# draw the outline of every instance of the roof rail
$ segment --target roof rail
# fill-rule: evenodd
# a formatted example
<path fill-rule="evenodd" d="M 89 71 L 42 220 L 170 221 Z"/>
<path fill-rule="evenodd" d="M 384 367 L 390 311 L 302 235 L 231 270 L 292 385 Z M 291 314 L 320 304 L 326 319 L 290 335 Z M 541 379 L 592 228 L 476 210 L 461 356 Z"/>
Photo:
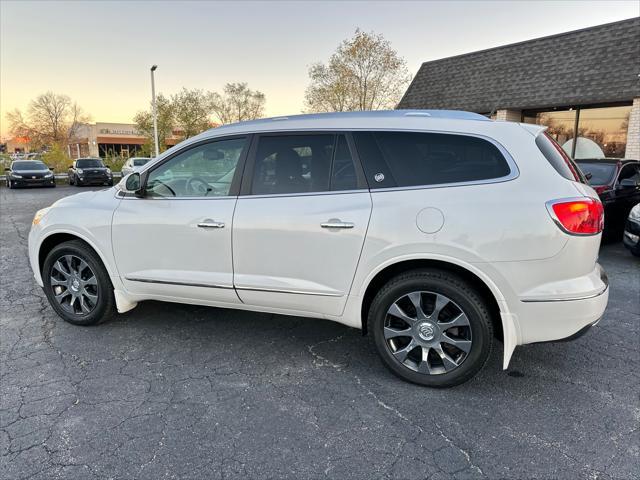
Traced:
<path fill-rule="evenodd" d="M 369 118 L 373 117 L 384 118 L 417 117 L 462 120 L 491 121 L 485 116 L 477 113 L 455 110 L 380 110 L 376 111 L 360 111 L 338 112 L 303 114 L 265 118 L 240 122 L 232 124 L 223 125 L 215 129 L 223 128 L 235 125 L 250 125 L 267 123 L 277 121 L 295 120 L 302 121 L 310 121 L 318 119 L 347 118 Z"/>

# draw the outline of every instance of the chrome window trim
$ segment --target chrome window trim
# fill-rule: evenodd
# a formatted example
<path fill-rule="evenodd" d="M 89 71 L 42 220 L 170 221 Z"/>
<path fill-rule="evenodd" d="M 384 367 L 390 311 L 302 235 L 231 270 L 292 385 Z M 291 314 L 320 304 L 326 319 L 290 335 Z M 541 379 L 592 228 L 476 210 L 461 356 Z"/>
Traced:
<path fill-rule="evenodd" d="M 240 195 L 239 198 L 242 199 L 250 199 L 290 197 L 313 196 L 338 195 L 346 194 L 369 193 L 369 189 L 364 189 L 350 190 L 327 191 L 311 192 L 288 193 L 276 194 L 265 194 L 255 195 L 251 194 L 247 195 Z"/>

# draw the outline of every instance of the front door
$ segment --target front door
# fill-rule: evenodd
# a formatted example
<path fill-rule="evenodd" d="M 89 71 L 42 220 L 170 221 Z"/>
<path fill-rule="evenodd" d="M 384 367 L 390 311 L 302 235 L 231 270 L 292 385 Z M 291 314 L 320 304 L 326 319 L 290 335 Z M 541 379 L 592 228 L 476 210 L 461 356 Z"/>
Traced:
<path fill-rule="evenodd" d="M 244 303 L 250 305 L 333 315 L 341 315 L 354 277 L 368 225 L 371 209 L 371 198 L 359 168 L 352 158 L 345 134 L 319 133 L 315 134 L 295 134 L 261 135 L 254 144 L 248 165 L 249 172 L 243 182 L 243 194 L 239 197 L 234 218 L 233 248 L 234 252 L 234 281 L 238 294 Z"/>
<path fill-rule="evenodd" d="M 144 296 L 213 301 L 223 303 L 240 303 L 233 287 L 233 271 L 231 250 L 232 222 L 242 164 L 248 141 L 244 136 L 202 143 L 187 147 L 151 169 L 147 176 L 145 198 L 126 196 L 114 213 L 112 232 L 113 245 L 117 268 L 127 290 Z"/>

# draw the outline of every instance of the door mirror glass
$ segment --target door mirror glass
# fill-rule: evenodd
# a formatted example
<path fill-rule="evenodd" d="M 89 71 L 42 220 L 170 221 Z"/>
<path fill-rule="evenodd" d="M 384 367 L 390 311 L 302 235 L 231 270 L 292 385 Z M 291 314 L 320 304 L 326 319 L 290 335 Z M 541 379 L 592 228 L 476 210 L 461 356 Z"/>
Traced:
<path fill-rule="evenodd" d="M 141 188 L 141 178 L 139 172 L 135 172 L 130 174 L 125 178 L 124 183 L 124 191 L 127 193 L 138 193 Z"/>

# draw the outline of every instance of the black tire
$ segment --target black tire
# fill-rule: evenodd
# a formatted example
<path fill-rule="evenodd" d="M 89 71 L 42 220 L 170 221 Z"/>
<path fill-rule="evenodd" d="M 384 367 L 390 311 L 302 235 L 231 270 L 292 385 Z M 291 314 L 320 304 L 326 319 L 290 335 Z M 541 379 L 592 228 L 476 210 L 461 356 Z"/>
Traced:
<path fill-rule="evenodd" d="M 451 387 L 466 382 L 478 373 L 484 366 L 490 355 L 493 345 L 493 329 L 489 310 L 481 295 L 464 279 L 450 272 L 439 270 L 424 269 L 407 272 L 393 278 L 381 288 L 375 297 L 369 310 L 367 324 L 369 336 L 385 365 L 397 376 L 410 382 L 426 386 L 440 388 Z M 392 305 L 412 292 L 430 292 L 448 297 L 453 306 L 448 308 L 460 310 L 466 315 L 469 325 L 460 329 L 472 340 L 469 352 L 465 354 L 460 349 L 461 359 L 458 366 L 449 371 L 437 374 L 421 373 L 411 368 L 394 357 L 390 340 L 385 339 L 384 328 L 388 318 L 395 319 L 387 313 Z M 420 303 L 425 302 L 423 295 L 429 296 L 433 293 L 420 294 Z M 427 347 L 430 356 L 432 351 Z M 423 349 L 417 351 L 420 355 Z"/>
<path fill-rule="evenodd" d="M 51 306 L 58 315 L 64 320 L 75 325 L 88 326 L 98 324 L 111 318 L 116 312 L 113 287 L 107 272 L 99 257 L 91 247 L 79 240 L 73 240 L 58 245 L 51 250 L 45 259 L 42 271 L 42 277 L 44 285 L 44 290 Z M 55 263 L 66 255 L 70 255 L 85 261 L 97 280 L 97 300 L 90 313 L 71 313 L 60 305 L 55 298 L 54 288 L 50 281 Z"/>
<path fill-rule="evenodd" d="M 83 184 L 76 175 L 74 178 L 74 185 L 78 187 L 82 186 Z"/>
<path fill-rule="evenodd" d="M 113 180 L 112 180 L 108 182 L 108 186 L 112 187 L 114 184 Z"/>
<path fill-rule="evenodd" d="M 73 185 L 74 185 L 73 178 L 74 177 L 70 176 L 68 178 L 68 182 L 70 186 Z"/>
<path fill-rule="evenodd" d="M 12 186 L 12 182 L 9 180 L 7 180 L 7 187 L 8 189 L 12 189 L 13 188 Z"/>

